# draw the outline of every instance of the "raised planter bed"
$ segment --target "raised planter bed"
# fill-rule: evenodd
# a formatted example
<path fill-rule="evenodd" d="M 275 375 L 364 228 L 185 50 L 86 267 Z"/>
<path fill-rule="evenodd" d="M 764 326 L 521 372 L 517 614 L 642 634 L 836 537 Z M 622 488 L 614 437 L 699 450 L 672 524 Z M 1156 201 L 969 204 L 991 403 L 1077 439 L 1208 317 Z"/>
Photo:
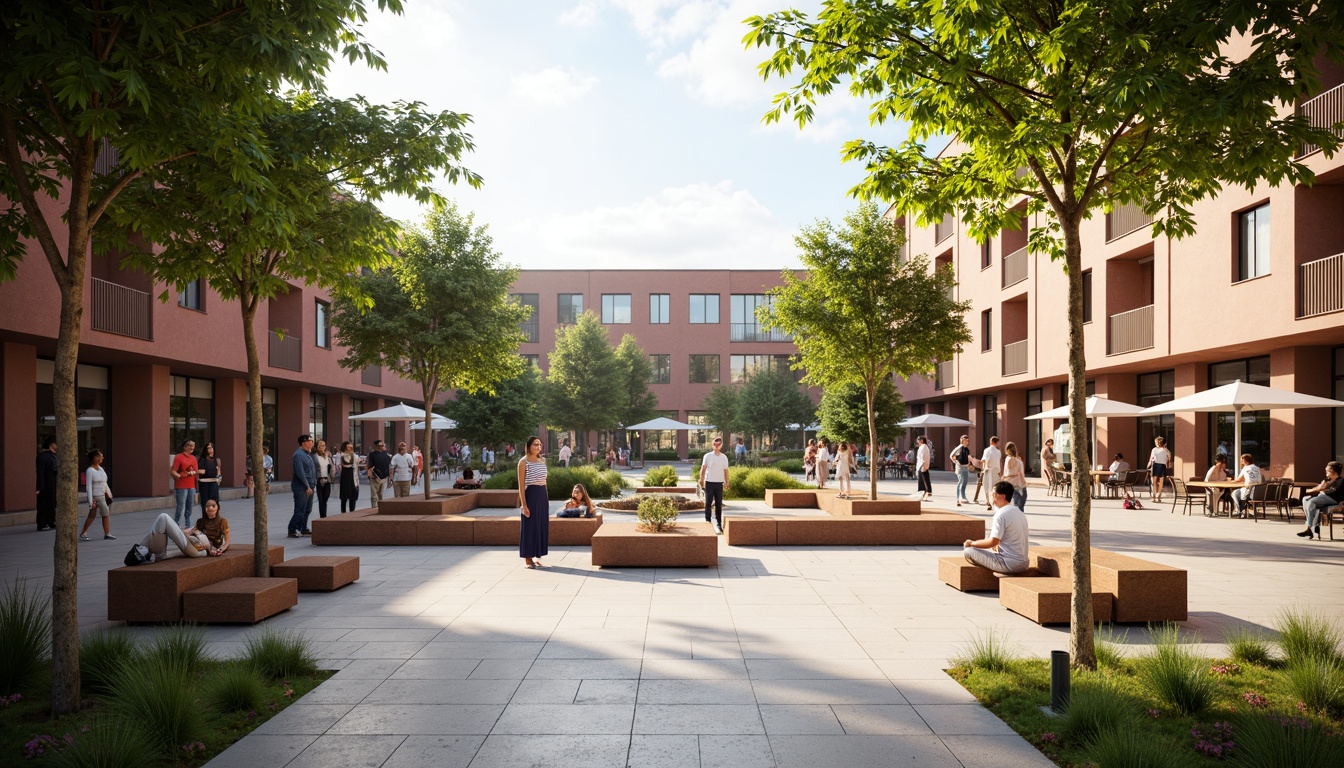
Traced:
<path fill-rule="evenodd" d="M 918 499 L 880 494 L 877 499 L 859 498 L 839 498 L 838 491 L 833 489 L 767 489 L 765 493 L 766 505 L 772 508 L 817 508 L 835 516 L 876 515 L 919 515 L 922 511 L 921 503 Z"/>
<path fill-rule="evenodd" d="M 638 530 L 636 524 L 605 524 L 592 535 L 592 565 L 602 567 L 717 567 L 718 538 L 709 523 L 680 523 L 674 530 L 658 533 L 651 533 Z"/>
<path fill-rule="evenodd" d="M 642 486 L 635 489 L 635 494 L 668 493 L 694 496 L 698 490 L 696 486 Z"/>

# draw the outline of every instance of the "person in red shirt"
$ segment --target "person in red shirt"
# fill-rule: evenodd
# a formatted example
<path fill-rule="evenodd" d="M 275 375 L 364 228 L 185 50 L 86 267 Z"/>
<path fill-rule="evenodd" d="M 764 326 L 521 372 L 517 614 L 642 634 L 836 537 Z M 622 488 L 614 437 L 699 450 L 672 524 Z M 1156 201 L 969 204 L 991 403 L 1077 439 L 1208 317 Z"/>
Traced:
<path fill-rule="evenodd" d="M 175 456 L 170 472 L 174 480 L 174 490 L 176 501 L 174 520 L 182 529 L 191 528 L 191 515 L 195 500 L 198 470 L 197 458 L 194 456 L 195 442 L 189 439 L 182 444 L 180 453 Z"/>

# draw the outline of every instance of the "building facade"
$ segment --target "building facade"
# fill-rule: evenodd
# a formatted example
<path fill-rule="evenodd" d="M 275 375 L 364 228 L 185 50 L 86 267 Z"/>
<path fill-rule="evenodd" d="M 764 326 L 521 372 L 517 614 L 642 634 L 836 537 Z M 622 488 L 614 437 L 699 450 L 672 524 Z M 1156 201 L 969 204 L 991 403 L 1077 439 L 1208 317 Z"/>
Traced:
<path fill-rule="evenodd" d="M 1149 218 L 1134 206 L 1084 222 L 1083 278 L 1088 393 L 1147 407 L 1237 380 L 1344 400 L 1344 153 L 1327 160 L 1315 147 L 1302 147 L 1298 158 L 1317 174 L 1314 186 L 1231 188 L 1195 206 L 1196 233 L 1179 241 L 1152 237 Z M 957 274 L 957 298 L 973 303 L 966 319 L 975 339 L 963 352 L 940 364 L 934 377 L 905 381 L 900 388 L 912 412 L 940 413 L 970 420 L 973 446 L 983 446 L 992 434 L 1023 447 L 1031 471 L 1038 474 L 1040 444 L 1061 422 L 1024 421 L 1026 417 L 1067 403 L 1067 281 L 1061 265 L 1027 250 L 1027 232 L 1044 222 L 1028 215 L 1022 200 L 1023 228 L 1002 233 L 986 244 L 971 239 L 953 216 L 926 227 L 893 209 L 886 216 L 907 232 L 910 253 L 925 253 L 936 266 L 951 265 Z M 1323 478 L 1325 461 L 1344 455 L 1344 412 L 1315 409 L 1248 413 L 1243 418 L 1243 446 L 1270 475 L 1307 480 Z M 1220 445 L 1230 449 L 1234 426 L 1231 413 L 1098 419 L 1095 424 L 1098 464 L 1121 452 L 1136 467 L 1145 467 L 1156 435 L 1164 436 L 1175 454 L 1175 477 L 1203 476 Z M 1344 119 L 1344 68 L 1326 68 L 1322 94 L 1297 108 L 1326 126 Z M 939 445 L 952 445 L 961 430 L 946 430 Z"/>

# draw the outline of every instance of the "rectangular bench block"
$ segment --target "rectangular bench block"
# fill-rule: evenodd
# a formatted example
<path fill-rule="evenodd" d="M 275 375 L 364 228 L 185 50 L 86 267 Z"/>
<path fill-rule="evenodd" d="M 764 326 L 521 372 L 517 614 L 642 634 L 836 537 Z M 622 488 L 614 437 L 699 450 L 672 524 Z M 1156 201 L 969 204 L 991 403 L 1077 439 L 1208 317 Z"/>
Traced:
<path fill-rule="evenodd" d="M 415 532 L 415 543 L 419 545 L 454 546 L 471 546 L 474 542 L 476 519 L 462 516 L 446 516 L 444 517 L 423 517 L 417 522 Z"/>
<path fill-rule="evenodd" d="M 917 515 L 923 512 L 921 502 L 916 499 L 885 495 L 879 495 L 878 499 L 856 498 L 839 498 L 838 491 L 827 489 L 815 492 L 816 504 L 821 510 L 835 516 L 872 515 Z"/>
<path fill-rule="evenodd" d="M 380 514 L 359 518 L 349 518 L 345 516 L 330 517 L 311 521 L 312 535 L 311 540 L 314 545 L 371 545 L 394 546 L 416 545 L 417 541 L 417 525 L 426 517 L 422 515 L 389 515 Z"/>
<path fill-rule="evenodd" d="M 602 518 L 559 518 L 551 517 L 548 523 L 548 544 L 552 546 L 590 546 L 594 533 L 602 526 Z M 520 515 L 508 517 L 475 517 L 475 546 L 518 546 L 520 537 Z"/>
<path fill-rule="evenodd" d="M 381 501 L 377 510 L 378 515 L 383 516 L 395 515 L 402 516 L 415 515 L 438 516 L 455 513 L 447 511 L 449 507 L 459 505 L 465 500 L 460 497 L 433 497 L 427 500 L 421 496 L 411 496 L 398 498 L 386 498 Z"/>
<path fill-rule="evenodd" d="M 717 550 L 718 538 L 709 523 L 679 523 L 675 531 L 660 533 L 646 533 L 636 530 L 635 524 L 612 524 L 601 526 L 592 537 L 592 565 L 603 567 L 715 567 L 717 563 Z"/>
<path fill-rule="evenodd" d="M 482 489 L 474 492 L 474 506 L 481 508 L 518 508 L 518 490 L 510 490 Z"/>
<path fill-rule="evenodd" d="M 480 517 L 471 518 L 474 524 L 474 539 L 472 543 L 477 546 L 519 546 L 521 512 L 518 516 Z M 552 535 L 551 543 L 554 543 L 554 521 L 552 521 L 550 531 Z"/>
<path fill-rule="evenodd" d="M 777 544 L 790 546 L 941 545 L 961 545 L 966 539 L 975 539 L 984 537 L 985 523 L 983 519 L 950 513 L 931 513 L 919 515 L 828 517 L 799 517 L 777 518 Z"/>
<path fill-rule="evenodd" d="M 330 592 L 358 580 L 359 576 L 359 558 L 354 556 L 304 556 L 271 567 L 271 576 L 279 578 L 297 579 L 298 591 L 313 591 Z"/>
<path fill-rule="evenodd" d="M 1091 552 L 1091 570 L 1093 590 L 1107 590 L 1114 598 L 1114 622 L 1137 623 L 1188 620 L 1188 575 L 1185 570 L 1114 552 L 1093 548 Z M 1071 581 L 1073 572 L 1070 548 L 1064 547 L 1034 548 L 1030 554 L 1043 573 Z"/>
<path fill-rule="evenodd" d="M 808 508 L 817 507 L 817 493 L 811 490 L 765 489 L 765 501 L 768 507 L 775 508 Z"/>
<path fill-rule="evenodd" d="M 730 517 L 725 520 L 724 526 L 727 543 L 731 546 L 772 546 L 777 544 L 777 527 L 775 518 L 748 518 L 742 517 L 736 518 Z"/>
<path fill-rule="evenodd" d="M 1070 624 L 1071 583 L 1067 580 L 1055 577 L 1004 577 L 999 580 L 1000 603 L 1006 608 L 1040 624 Z M 1093 615 L 1095 622 L 1110 622 L 1112 615 L 1112 595 L 1108 592 L 1094 590 L 1092 597 Z"/>
<path fill-rule="evenodd" d="M 252 545 L 233 546 L 222 556 L 192 558 L 175 556 L 150 564 L 108 570 L 108 620 L 113 621 L 138 622 L 176 622 L 183 618 L 182 597 L 185 592 L 231 578 L 252 576 L 254 563 Z M 269 546 L 269 563 L 284 562 L 284 547 Z"/>
<path fill-rule="evenodd" d="M 999 589 L 999 579 L 994 572 L 965 560 L 965 556 L 941 557 L 938 562 L 939 579 L 956 589 L 965 592 L 987 591 L 996 593 Z"/>
<path fill-rule="evenodd" d="M 217 582 L 183 594 L 183 619 L 200 623 L 241 623 L 252 624 L 297 605 L 298 581 L 292 578 L 276 578 L 240 577 Z"/>

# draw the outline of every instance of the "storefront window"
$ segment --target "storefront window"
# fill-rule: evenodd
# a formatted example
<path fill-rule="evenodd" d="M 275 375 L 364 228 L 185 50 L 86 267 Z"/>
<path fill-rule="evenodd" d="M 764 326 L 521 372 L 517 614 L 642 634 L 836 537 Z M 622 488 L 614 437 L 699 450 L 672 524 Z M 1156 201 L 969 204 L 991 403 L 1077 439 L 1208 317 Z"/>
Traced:
<path fill-rule="evenodd" d="M 1040 458 L 1040 454 L 1042 447 L 1042 421 L 1026 421 L 1027 436 L 1026 453 L 1024 459 L 1028 474 L 1032 476 L 1041 476 L 1042 468 Z M 1027 390 L 1026 416 L 1030 416 L 1042 413 L 1043 390 L 1039 389 Z"/>
<path fill-rule="evenodd" d="M 645 451 L 677 451 L 677 432 L 673 430 L 645 430 L 640 432 L 643 437 Z M 660 411 L 655 415 L 674 419 L 678 419 L 678 411 Z"/>
<path fill-rule="evenodd" d="M 277 447 L 276 439 L 277 423 L 277 390 L 272 388 L 262 388 L 262 410 L 263 430 L 262 443 L 264 447 L 269 448 L 272 456 L 276 457 Z M 245 415 L 247 426 L 246 431 L 249 446 L 251 443 L 251 426 L 250 417 Z"/>
<path fill-rule="evenodd" d="M 1236 413 L 1222 413 L 1210 414 L 1210 446 L 1213 454 L 1223 453 L 1229 456 L 1229 468 L 1238 467 L 1237 453 L 1250 453 L 1256 464 L 1266 468 L 1269 464 L 1271 452 L 1270 441 L 1270 411 L 1244 411 L 1241 415 L 1241 433 L 1242 443 L 1239 452 L 1234 443 Z M 1213 364 L 1209 365 L 1209 387 L 1214 388 L 1239 381 L 1265 386 L 1270 386 L 1270 356 L 1258 357 Z"/>
<path fill-rule="evenodd" d="M 1344 408 L 1336 408 L 1332 410 L 1333 416 L 1333 447 L 1332 454 L 1335 460 L 1344 460 Z M 1333 398 L 1339 400 L 1344 400 L 1344 347 L 1337 347 L 1334 351 L 1334 365 Z"/>
<path fill-rule="evenodd" d="M 349 438 L 353 444 L 356 451 L 362 454 L 367 452 L 370 449 L 364 445 L 364 422 L 361 420 L 352 420 L 350 420 L 350 427 Z M 364 412 L 363 400 L 355 399 L 351 403 L 350 416 L 356 416 Z"/>
<path fill-rule="evenodd" d="M 327 395 L 323 393 L 310 393 L 310 415 L 309 434 L 316 440 L 326 440 L 327 407 Z"/>
<path fill-rule="evenodd" d="M 694 430 L 688 432 L 689 450 L 712 450 L 712 439 L 719 433 L 713 430 Z M 687 411 L 686 423 L 697 425 L 708 425 L 709 423 L 706 413 L 702 411 Z M 732 450 L 726 444 L 724 448 L 727 452 Z"/>
<path fill-rule="evenodd" d="M 71 448 L 77 453 L 81 471 L 86 463 L 85 455 L 95 447 L 105 452 L 105 466 L 109 472 L 115 471 L 115 458 L 110 441 L 110 406 L 109 369 L 98 366 L 78 365 L 76 372 L 77 445 L 72 447 L 58 445 L 58 452 Z M 54 361 L 38 359 L 37 364 L 37 378 L 36 391 L 39 447 L 44 438 L 55 434 L 56 422 L 53 385 Z"/>
<path fill-rule="evenodd" d="M 184 441 L 192 439 L 200 449 L 213 433 L 213 380 L 172 376 L 170 396 L 170 446 L 174 453 L 179 451 Z"/>
<path fill-rule="evenodd" d="M 1141 464 L 1146 465 L 1148 457 L 1155 445 L 1155 437 L 1165 437 L 1166 447 L 1175 456 L 1176 450 L 1174 425 L 1175 415 L 1165 415 L 1143 416 L 1138 419 L 1138 445 L 1133 464 L 1137 466 Z M 1138 377 L 1138 406 L 1150 407 L 1174 400 L 1174 369 L 1150 374 L 1143 374 Z"/>

